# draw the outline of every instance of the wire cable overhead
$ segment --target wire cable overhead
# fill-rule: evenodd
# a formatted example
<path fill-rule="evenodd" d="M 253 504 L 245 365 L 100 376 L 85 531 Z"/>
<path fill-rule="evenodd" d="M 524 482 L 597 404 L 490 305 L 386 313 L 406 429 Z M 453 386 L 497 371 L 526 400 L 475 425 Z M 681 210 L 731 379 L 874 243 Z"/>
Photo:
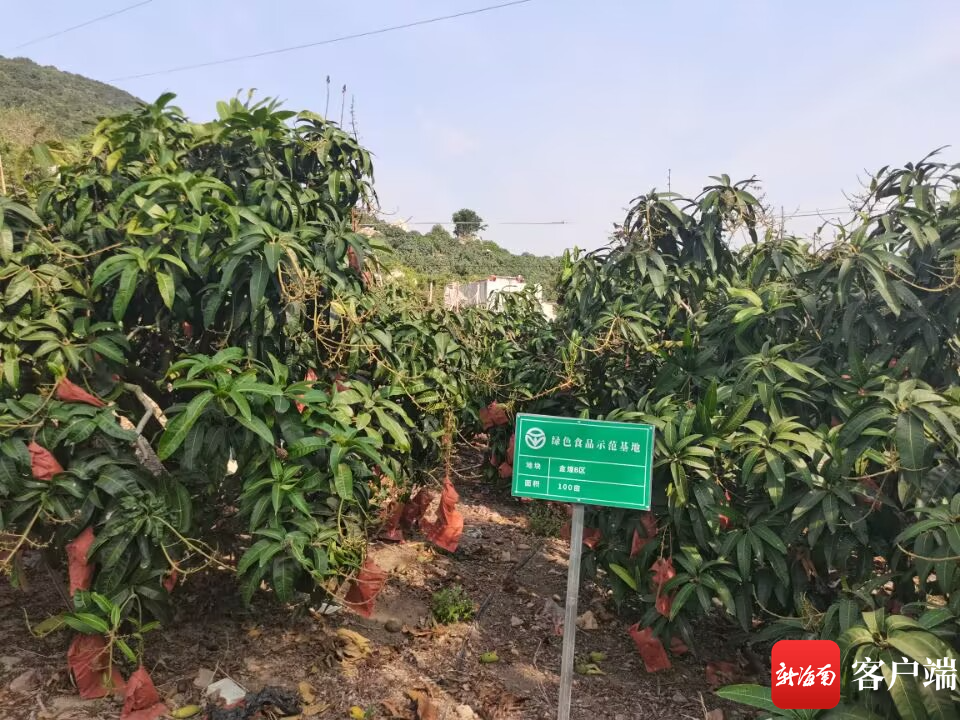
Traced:
<path fill-rule="evenodd" d="M 425 19 L 363 32 L 340 36 L 303 44 L 198 63 L 173 67 L 161 70 L 112 78 L 111 82 L 144 78 L 186 71 L 286 53 L 397 31 L 483 13 L 528 3 L 533 0 L 512 0 L 507 2 L 452 14 Z"/>
<path fill-rule="evenodd" d="M 482 221 L 485 226 L 540 226 L 581 225 L 584 221 L 570 220 L 550 220 L 546 221 Z M 848 207 L 836 207 L 807 210 L 800 210 L 782 215 L 770 215 L 775 219 L 788 219 L 798 217 L 813 217 L 836 213 L 846 213 L 853 214 L 855 211 Z M 454 226 L 459 224 L 451 220 L 421 221 L 404 221 L 400 223 L 394 223 L 388 220 L 380 220 L 382 221 L 361 223 L 362 227 L 376 227 L 382 225 L 427 226 Z"/>
<path fill-rule="evenodd" d="M 143 1 L 119 9 L 101 16 L 96 17 L 82 23 L 56 31 L 52 33 L 34 38 L 13 48 L 15 51 L 31 45 L 47 40 L 119 15 L 151 3 L 154 0 L 141 0 Z"/>

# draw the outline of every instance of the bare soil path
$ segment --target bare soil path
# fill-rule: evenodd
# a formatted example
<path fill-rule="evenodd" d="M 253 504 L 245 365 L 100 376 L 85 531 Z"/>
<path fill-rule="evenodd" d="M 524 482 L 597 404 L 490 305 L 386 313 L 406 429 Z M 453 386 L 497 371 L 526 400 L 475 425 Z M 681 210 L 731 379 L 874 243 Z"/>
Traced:
<path fill-rule="evenodd" d="M 267 685 L 306 690 L 312 701 L 303 717 L 348 718 L 355 707 L 378 719 L 453 720 L 516 718 L 549 720 L 555 718 L 561 641 L 553 617 L 543 609 L 553 601 L 562 605 L 566 574 L 567 542 L 532 535 L 524 506 L 488 491 L 479 480 L 461 477 L 456 480 L 466 527 L 458 552 L 448 555 L 415 538 L 403 544 L 378 544 L 370 552 L 390 577 L 369 620 L 345 611 L 330 615 L 272 607 L 266 601 L 247 611 L 239 604 L 230 576 L 216 572 L 178 588 L 178 619 L 148 637 L 145 665 L 170 708 L 201 701 L 193 680 L 204 667 L 253 691 Z M 626 629 L 634 619 L 615 616 L 603 591 L 588 584 L 581 591 L 580 612 L 592 611 L 598 628 L 578 632 L 578 655 L 604 654 L 597 664 L 604 675 L 576 675 L 572 716 L 578 720 L 625 720 L 637 718 L 734 718 L 743 716 L 713 695 L 703 673 L 706 661 L 735 659 L 735 650 L 705 629 L 700 658 L 671 656 L 672 669 L 648 675 Z M 68 632 L 35 639 L 26 626 L 25 611 L 34 623 L 64 607 L 57 576 L 40 568 L 28 570 L 29 586 L 24 592 L 0 586 L 0 718 L 12 720 L 86 720 L 119 718 L 120 704 L 113 699 L 80 701 L 65 667 Z M 430 619 L 432 593 L 457 583 L 483 608 L 475 622 L 437 627 Z M 351 629 L 370 641 L 365 651 L 336 636 L 338 628 Z M 436 714 L 418 717 L 412 695 L 425 694 Z M 32 670 L 25 694 L 13 691 L 9 684 Z M 480 655 L 494 650 L 500 661 L 481 664 Z"/>

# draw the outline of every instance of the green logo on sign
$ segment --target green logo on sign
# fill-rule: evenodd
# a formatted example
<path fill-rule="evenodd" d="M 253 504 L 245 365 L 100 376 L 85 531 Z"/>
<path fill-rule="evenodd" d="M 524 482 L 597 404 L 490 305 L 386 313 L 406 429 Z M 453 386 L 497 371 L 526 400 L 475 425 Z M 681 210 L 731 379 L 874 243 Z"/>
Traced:
<path fill-rule="evenodd" d="M 546 436 L 543 430 L 537 427 L 532 427 L 524 434 L 525 441 L 528 447 L 534 450 L 542 448 L 546 441 Z"/>

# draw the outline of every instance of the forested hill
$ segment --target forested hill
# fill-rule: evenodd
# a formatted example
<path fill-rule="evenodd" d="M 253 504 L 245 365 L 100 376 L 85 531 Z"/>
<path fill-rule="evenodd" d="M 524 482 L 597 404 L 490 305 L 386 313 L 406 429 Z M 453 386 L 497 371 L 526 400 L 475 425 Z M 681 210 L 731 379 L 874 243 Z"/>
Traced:
<path fill-rule="evenodd" d="M 126 111 L 136 106 L 138 99 L 116 87 L 75 74 L 62 71 L 52 66 L 42 66 L 26 58 L 7 58 L 0 56 L 0 138 L 14 145 L 27 144 L 35 133 L 42 139 L 55 138 L 74 138 L 89 131 L 90 125 L 97 117 Z"/>
<path fill-rule="evenodd" d="M 542 285 L 545 299 L 554 299 L 556 291 L 555 285 L 561 258 L 522 253 L 518 256 L 491 241 L 470 238 L 460 241 L 438 224 L 425 234 L 384 223 L 371 223 L 373 229 L 391 245 L 393 253 L 385 259 L 387 266 L 411 271 L 418 280 L 432 280 L 440 284 L 456 280 L 475 280 L 491 275 L 511 276 L 522 275 L 527 282 Z"/>

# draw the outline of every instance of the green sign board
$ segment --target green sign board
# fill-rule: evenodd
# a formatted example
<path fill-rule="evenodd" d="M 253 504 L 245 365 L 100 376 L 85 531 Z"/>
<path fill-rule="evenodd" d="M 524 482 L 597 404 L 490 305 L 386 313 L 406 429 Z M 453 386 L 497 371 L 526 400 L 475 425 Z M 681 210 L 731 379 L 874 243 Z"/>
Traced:
<path fill-rule="evenodd" d="M 654 427 L 650 425 L 523 414 L 519 414 L 516 421 L 512 490 L 514 496 L 584 504 L 646 510 L 650 509 L 654 435 Z"/>

